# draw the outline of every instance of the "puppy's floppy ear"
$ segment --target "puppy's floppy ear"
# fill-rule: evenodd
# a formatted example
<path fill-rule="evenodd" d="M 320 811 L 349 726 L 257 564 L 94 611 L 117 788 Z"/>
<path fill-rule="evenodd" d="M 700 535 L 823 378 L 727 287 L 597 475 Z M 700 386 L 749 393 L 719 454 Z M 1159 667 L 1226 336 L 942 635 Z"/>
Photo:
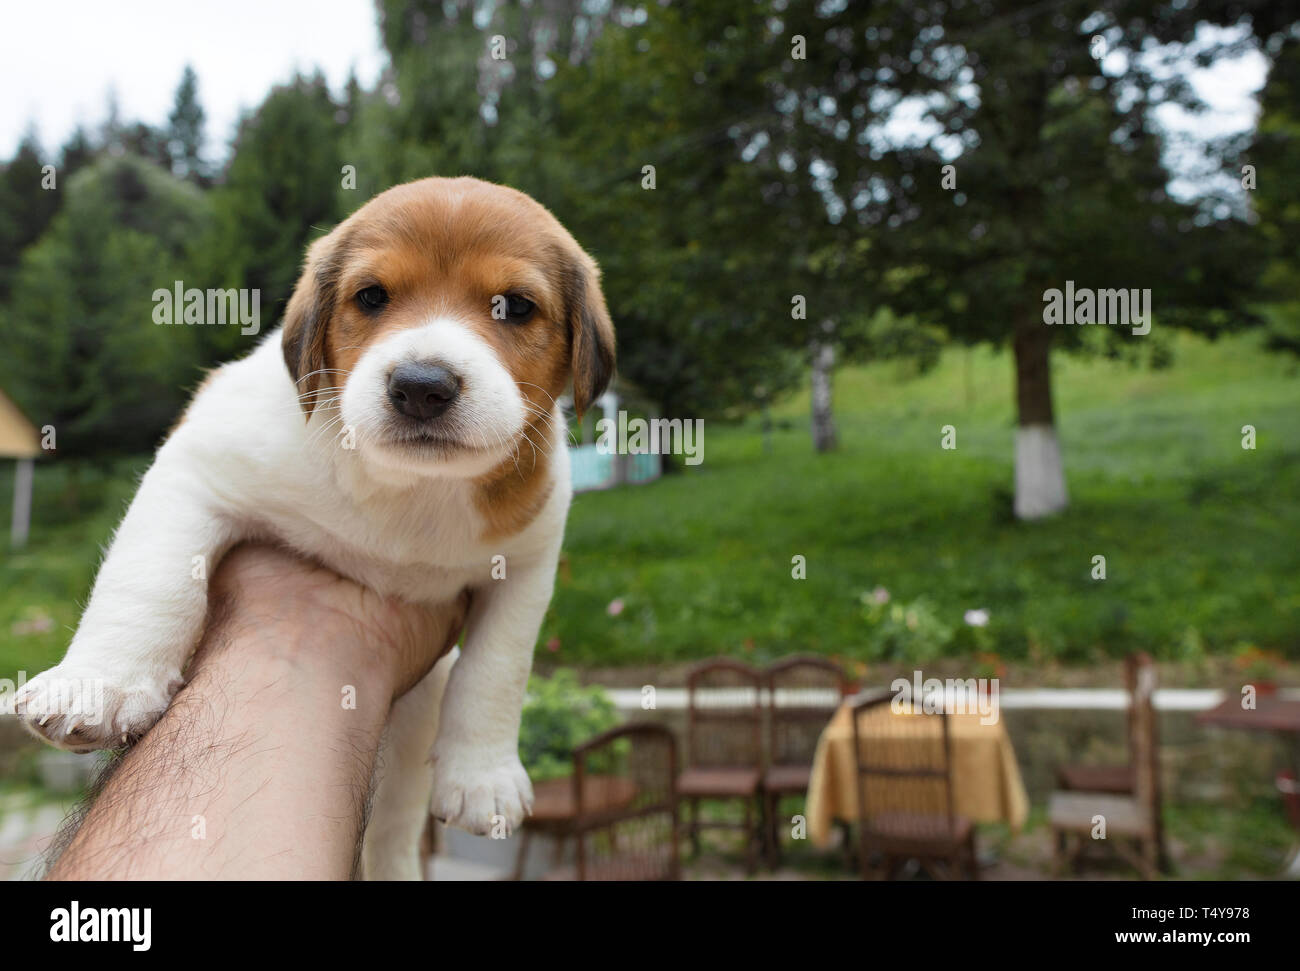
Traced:
<path fill-rule="evenodd" d="M 565 288 L 566 314 L 571 336 L 571 362 L 575 411 L 580 419 L 595 399 L 604 393 L 615 373 L 615 337 L 613 325 L 599 284 L 599 269 L 590 257 L 581 251 L 576 259 L 571 258 L 566 267 Z"/>
<path fill-rule="evenodd" d="M 330 385 L 323 370 L 327 368 L 327 331 L 337 298 L 336 287 L 340 264 L 336 234 L 332 233 L 319 239 L 309 247 L 301 274 L 286 308 L 282 337 L 282 349 L 288 370 L 295 383 L 295 391 L 307 417 L 311 415 L 317 401 L 319 389 Z"/>

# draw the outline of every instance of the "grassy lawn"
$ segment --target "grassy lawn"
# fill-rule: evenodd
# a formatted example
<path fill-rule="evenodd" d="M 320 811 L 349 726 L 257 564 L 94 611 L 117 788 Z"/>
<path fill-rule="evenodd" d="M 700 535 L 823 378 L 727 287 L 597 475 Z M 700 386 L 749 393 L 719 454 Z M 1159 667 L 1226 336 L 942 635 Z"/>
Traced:
<path fill-rule="evenodd" d="M 1154 372 L 1107 360 L 1056 356 L 1057 402 L 1071 496 L 1070 511 L 1048 523 L 1017 524 L 1010 515 L 1014 423 L 1010 361 L 1006 354 L 952 349 L 935 370 L 919 378 L 892 364 L 842 369 L 836 378 L 836 414 L 843 446 L 835 455 L 815 456 L 809 445 L 806 395 L 775 407 L 771 450 L 765 452 L 757 418 L 736 426 L 706 425 L 704 463 L 650 485 L 579 496 L 570 517 L 564 564 L 538 651 L 546 664 L 657 664 L 735 651 L 762 660 L 794 650 L 811 650 L 860 661 L 914 661 L 991 652 L 1011 661 L 1082 663 L 1143 647 L 1166 659 L 1192 661 L 1250 644 L 1300 657 L 1300 381 L 1293 361 L 1259 352 L 1254 336 L 1209 343 L 1184 335 L 1174 342 L 1174 366 Z M 58 462 L 38 466 L 33 542 L 23 553 L 0 552 L 0 675 L 40 670 L 59 657 L 87 594 L 99 554 L 147 462 L 140 458 L 103 473 Z M 988 628 L 966 627 L 962 614 L 973 607 L 990 611 Z M 1258 430 L 1257 450 L 1242 450 L 1240 428 L 1249 423 Z M 940 449 L 941 426 L 957 429 L 957 449 Z M 886 605 L 864 604 L 864 595 L 880 586 L 890 594 Z M 1092 580 L 1092 556 L 1106 556 L 1107 580 Z M 807 580 L 792 580 L 792 556 L 806 557 Z M 0 476 L 0 503 L 7 510 L 13 475 Z"/>
<path fill-rule="evenodd" d="M 102 470 L 78 464 L 54 462 L 38 463 L 34 488 L 32 537 L 24 551 L 10 551 L 8 532 L 13 483 L 10 468 L 0 479 L 0 502 L 5 510 L 0 558 L 0 677 L 11 677 L 24 670 L 30 678 L 60 658 L 76 626 L 82 604 L 88 596 L 101 553 L 132 497 L 138 478 L 149 465 L 147 456 Z"/>
<path fill-rule="evenodd" d="M 770 452 L 764 451 L 758 423 L 706 427 L 704 463 L 649 486 L 579 496 L 566 539 L 567 561 L 543 636 L 542 656 L 563 663 L 610 665 L 659 662 L 741 651 L 761 660 L 798 649 L 861 660 L 911 660 L 992 651 L 1007 659 L 1082 662 L 1143 647 L 1163 658 L 1193 660 L 1249 642 L 1296 657 L 1300 624 L 1300 384 L 1293 361 L 1259 353 L 1254 337 L 1209 343 L 1185 336 L 1176 341 L 1174 367 L 1153 372 L 1099 359 L 1056 358 L 1057 403 L 1072 503 L 1067 513 L 1049 522 L 1018 524 L 1010 517 L 1014 423 L 1010 359 L 1004 353 L 952 350 L 937 369 L 918 379 L 889 364 L 841 370 L 836 379 L 836 413 L 843 445 L 838 453 L 816 457 L 810 451 L 806 395 L 777 408 Z M 991 623 L 980 631 L 963 625 L 964 611 L 988 608 Z M 957 427 L 957 450 L 940 449 L 941 426 Z M 889 592 L 889 604 L 871 607 L 862 598 L 878 586 Z M 1107 580 L 1091 580 L 1092 556 L 1106 556 Z M 1240 447 L 1245 423 L 1258 429 L 1257 450 Z M 791 579 L 793 556 L 806 557 L 807 580 Z M 625 608 L 614 617 L 606 609 L 616 598 Z"/>

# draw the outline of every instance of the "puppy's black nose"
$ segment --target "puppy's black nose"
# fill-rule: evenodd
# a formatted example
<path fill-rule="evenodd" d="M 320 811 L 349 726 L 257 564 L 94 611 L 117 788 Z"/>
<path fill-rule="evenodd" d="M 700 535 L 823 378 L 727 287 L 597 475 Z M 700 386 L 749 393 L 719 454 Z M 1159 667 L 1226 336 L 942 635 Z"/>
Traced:
<path fill-rule="evenodd" d="M 403 362 L 394 369 L 388 381 L 388 396 L 394 408 L 401 413 L 416 419 L 432 419 L 444 413 L 457 396 L 460 389 L 460 379 L 445 367 L 414 362 Z"/>

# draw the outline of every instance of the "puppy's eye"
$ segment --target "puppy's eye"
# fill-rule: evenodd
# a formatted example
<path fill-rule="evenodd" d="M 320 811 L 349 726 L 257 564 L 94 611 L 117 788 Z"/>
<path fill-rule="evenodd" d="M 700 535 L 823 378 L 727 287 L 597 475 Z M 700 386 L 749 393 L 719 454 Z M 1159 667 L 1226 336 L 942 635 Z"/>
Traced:
<path fill-rule="evenodd" d="M 506 319 L 513 323 L 524 323 L 531 317 L 536 308 L 534 303 L 526 298 L 515 295 L 506 295 Z"/>
<path fill-rule="evenodd" d="M 389 301 L 389 295 L 383 287 L 376 285 L 365 288 L 357 293 L 356 300 L 363 309 L 373 311 L 381 308 Z"/>

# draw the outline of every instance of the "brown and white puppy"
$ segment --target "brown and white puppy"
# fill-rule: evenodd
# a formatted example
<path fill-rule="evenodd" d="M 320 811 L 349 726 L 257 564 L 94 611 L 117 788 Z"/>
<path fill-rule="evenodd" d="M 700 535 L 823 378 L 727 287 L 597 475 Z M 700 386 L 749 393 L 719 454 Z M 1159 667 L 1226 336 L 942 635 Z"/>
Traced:
<path fill-rule="evenodd" d="M 469 178 L 431 178 L 395 187 L 379 195 L 311 247 L 280 332 L 271 334 L 251 355 L 211 374 L 146 475 L 99 572 L 89 604 L 63 662 L 26 685 L 16 706 L 28 727 L 54 744 L 82 751 L 147 731 L 170 702 L 203 626 L 207 602 L 206 576 L 229 547 L 245 539 L 274 539 L 385 595 L 452 610 L 465 590 L 471 599 L 461 657 L 446 659 L 394 707 L 364 858 L 368 877 L 417 877 L 416 847 L 431 795 L 434 815 L 476 833 L 516 826 L 531 808 L 532 788 L 516 753 L 520 712 L 538 630 L 549 601 L 571 493 L 564 418 L 555 402 L 570 379 L 579 413 L 605 389 L 614 369 L 614 336 L 594 262 L 545 208 L 517 191 Z M 102 688 L 102 711 L 51 710 L 50 698 L 75 696 L 83 683 Z"/>

